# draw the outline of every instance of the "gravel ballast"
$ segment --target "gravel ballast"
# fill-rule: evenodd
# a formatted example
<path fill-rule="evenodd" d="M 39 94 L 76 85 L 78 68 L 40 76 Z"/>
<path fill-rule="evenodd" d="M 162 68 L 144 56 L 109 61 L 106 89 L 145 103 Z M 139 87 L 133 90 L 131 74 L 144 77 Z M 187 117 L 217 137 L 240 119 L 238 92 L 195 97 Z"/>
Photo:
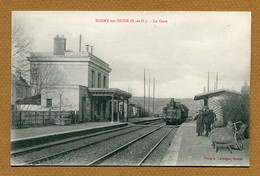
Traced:
<path fill-rule="evenodd" d="M 154 146 L 169 130 L 172 130 L 169 128 L 163 128 L 159 130 L 134 143 L 124 150 L 114 155 L 101 163 L 100 165 L 118 165 L 125 166 L 123 165 L 132 166 L 136 166 Z"/>
<path fill-rule="evenodd" d="M 169 147 L 170 146 L 175 135 L 177 130 L 177 128 L 176 128 L 172 130 L 166 137 L 155 149 L 142 164 L 142 166 L 159 166 L 165 155 Z"/>
<path fill-rule="evenodd" d="M 157 128 L 159 128 L 158 127 L 151 127 L 141 127 L 142 129 L 136 131 L 129 134 L 129 133 L 124 135 L 113 138 L 107 140 L 87 147 L 70 153 L 69 154 L 58 157 L 52 160 L 41 163 L 41 165 L 85 165 L 106 154 L 121 146 L 138 137 L 144 134 Z"/>
<path fill-rule="evenodd" d="M 77 141 L 72 142 L 70 143 L 62 144 L 50 147 L 36 151 L 20 155 L 15 156 L 11 156 L 11 161 L 12 159 L 13 163 L 22 164 L 28 161 L 30 161 L 43 157 L 60 152 L 73 148 L 78 146 L 87 145 L 94 142 L 107 139 L 120 134 L 132 131 L 134 132 L 142 127 L 132 127 L 130 128 L 129 128 L 109 133 L 91 137 Z"/>

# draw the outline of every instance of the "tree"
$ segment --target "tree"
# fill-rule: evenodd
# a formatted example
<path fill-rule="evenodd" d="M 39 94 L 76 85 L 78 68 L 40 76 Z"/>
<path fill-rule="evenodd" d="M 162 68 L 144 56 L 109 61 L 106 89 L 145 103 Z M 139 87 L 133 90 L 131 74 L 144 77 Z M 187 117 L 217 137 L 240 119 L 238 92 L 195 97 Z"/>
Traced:
<path fill-rule="evenodd" d="M 24 30 L 21 26 L 20 24 L 19 24 L 15 21 L 13 21 L 12 26 L 12 44 L 11 53 L 12 51 L 11 69 L 12 73 L 15 74 L 19 73 L 27 80 L 29 80 L 30 74 L 30 64 L 28 60 L 27 61 L 27 57 L 29 54 L 29 50 L 30 52 L 32 42 L 32 38 L 27 35 L 26 34 Z"/>
<path fill-rule="evenodd" d="M 30 81 L 31 86 L 31 90 L 33 95 L 39 94 L 43 88 L 44 87 L 50 87 L 56 84 L 62 83 L 64 79 L 64 72 L 61 71 L 51 63 L 46 63 L 42 64 L 38 63 L 39 64 L 32 64 L 31 67 L 31 83 Z"/>
<path fill-rule="evenodd" d="M 31 95 L 35 95 L 40 93 L 42 89 L 43 86 L 51 86 L 53 85 L 61 82 L 63 77 L 63 74 L 56 69 L 51 63 L 42 64 L 36 63 L 38 64 L 30 64 L 30 61 L 26 58 L 29 56 L 31 48 L 32 42 L 32 38 L 27 35 L 23 28 L 17 21 L 13 21 L 12 26 L 12 58 L 11 65 L 12 73 L 16 75 L 20 75 L 17 77 L 21 78 L 23 77 L 29 83 L 31 87 Z"/>
<path fill-rule="evenodd" d="M 239 121 L 241 121 L 249 126 L 250 124 L 250 109 L 249 94 L 242 94 L 241 96 L 237 95 L 227 94 L 229 95 L 225 95 L 220 101 L 221 106 L 223 110 L 223 114 L 224 124 L 228 122 L 226 121 L 232 121 L 233 123 Z"/>

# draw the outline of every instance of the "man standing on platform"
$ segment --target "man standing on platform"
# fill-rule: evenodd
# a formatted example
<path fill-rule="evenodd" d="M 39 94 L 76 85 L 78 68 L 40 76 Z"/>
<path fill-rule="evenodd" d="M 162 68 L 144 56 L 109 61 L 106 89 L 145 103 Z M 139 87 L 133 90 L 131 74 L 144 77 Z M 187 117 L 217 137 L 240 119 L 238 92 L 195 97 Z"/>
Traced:
<path fill-rule="evenodd" d="M 196 133 L 199 135 L 197 136 L 202 136 L 202 134 L 204 130 L 203 118 L 202 114 L 202 110 L 199 110 L 199 113 L 195 116 L 194 120 L 197 120 L 196 131 Z"/>
<path fill-rule="evenodd" d="M 214 112 L 207 107 L 206 108 L 205 106 L 204 111 L 202 114 L 203 118 L 203 122 L 206 126 L 206 136 L 208 136 L 208 135 L 211 130 L 211 125 L 214 121 L 216 116 Z"/>

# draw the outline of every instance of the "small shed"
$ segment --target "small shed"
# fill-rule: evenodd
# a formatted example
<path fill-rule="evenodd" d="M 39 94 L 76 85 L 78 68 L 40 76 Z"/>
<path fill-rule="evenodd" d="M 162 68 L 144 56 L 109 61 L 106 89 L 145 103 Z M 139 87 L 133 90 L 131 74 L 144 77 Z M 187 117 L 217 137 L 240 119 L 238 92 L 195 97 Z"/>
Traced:
<path fill-rule="evenodd" d="M 238 92 L 233 91 L 226 89 L 218 89 L 220 90 L 211 91 L 195 95 L 194 98 L 195 101 L 199 100 L 203 100 L 203 106 L 207 106 L 211 109 L 213 110 L 216 115 L 217 120 L 221 121 L 223 125 L 224 120 L 223 119 L 223 111 L 221 106 L 220 101 L 223 97 L 224 95 L 231 94 L 239 96 L 241 96 L 242 95 Z"/>

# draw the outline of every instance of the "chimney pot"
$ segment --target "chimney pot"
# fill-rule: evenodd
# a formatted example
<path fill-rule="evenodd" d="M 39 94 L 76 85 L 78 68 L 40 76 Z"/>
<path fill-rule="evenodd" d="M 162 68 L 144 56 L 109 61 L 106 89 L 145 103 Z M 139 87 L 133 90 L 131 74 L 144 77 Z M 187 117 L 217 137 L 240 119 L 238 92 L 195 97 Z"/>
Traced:
<path fill-rule="evenodd" d="M 89 45 L 85 45 L 86 47 L 86 52 L 89 52 Z"/>
<path fill-rule="evenodd" d="M 93 46 L 91 46 L 91 54 L 93 54 Z"/>

